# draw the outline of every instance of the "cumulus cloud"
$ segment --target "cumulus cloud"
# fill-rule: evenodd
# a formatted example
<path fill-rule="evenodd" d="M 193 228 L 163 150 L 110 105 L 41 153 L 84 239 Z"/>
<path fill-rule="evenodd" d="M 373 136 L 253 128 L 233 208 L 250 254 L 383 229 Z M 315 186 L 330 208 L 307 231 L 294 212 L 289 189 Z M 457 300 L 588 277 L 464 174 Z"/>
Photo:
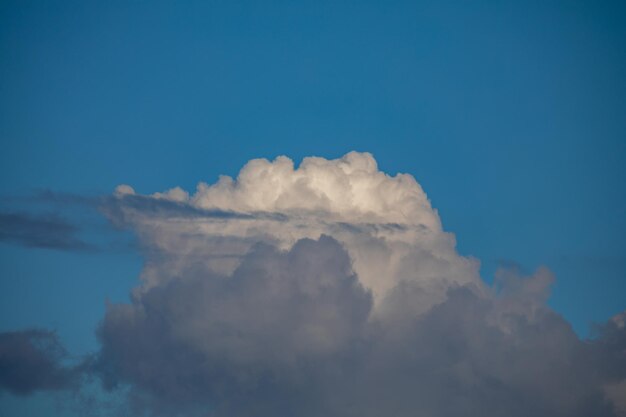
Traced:
<path fill-rule="evenodd" d="M 231 274 L 254 244 L 262 241 L 287 251 L 298 239 L 309 238 L 316 239 L 325 234 L 337 239 L 348 251 L 355 271 L 363 285 L 372 291 L 377 312 L 390 290 L 403 283 L 419 287 L 423 294 L 414 294 L 421 299 L 414 306 L 416 314 L 443 300 L 450 285 L 472 285 L 476 291 L 481 291 L 483 285 L 478 273 L 478 260 L 461 256 L 456 252 L 454 235 L 443 231 L 439 217 L 422 189 L 411 175 L 401 174 L 392 177 L 378 170 L 376 162 L 370 154 L 352 152 L 339 159 L 307 158 L 296 168 L 290 159 L 281 156 L 272 162 L 262 159 L 250 161 L 241 171 L 236 180 L 223 175 L 215 185 L 200 183 L 195 194 L 191 195 L 178 188 L 149 196 L 139 195 L 129 186 L 121 186 L 103 208 L 115 224 L 135 230 L 147 253 L 151 253 L 142 275 L 144 289 L 164 284 L 188 264 L 203 263 L 206 268 L 221 274 Z"/>
<path fill-rule="evenodd" d="M 193 195 L 179 188 L 150 195 L 137 194 L 131 186 L 122 185 L 100 207 L 113 223 L 135 231 L 146 258 L 140 286 L 132 291 L 132 302 L 109 305 L 98 333 L 102 347 L 93 366 L 110 390 L 119 385 L 130 387 L 129 397 L 140 411 L 166 415 L 258 416 L 455 416 L 459 415 L 556 416 L 624 416 L 624 387 L 626 383 L 626 333 L 623 314 L 599 328 L 595 339 L 580 341 L 566 321 L 546 305 L 554 275 L 545 267 L 526 277 L 513 267 L 498 270 L 493 288 L 485 285 L 478 275 L 479 261 L 457 254 L 454 236 L 444 231 L 438 215 L 419 184 L 409 174 L 390 176 L 380 171 L 371 154 L 352 152 L 339 159 L 305 158 L 298 168 L 287 158 L 250 160 L 235 179 L 223 176 L 213 185 L 201 183 Z"/>
<path fill-rule="evenodd" d="M 44 330 L 27 330 L 21 331 L 0 333 L 0 391 L 4 390 L 17 395 L 27 395 L 39 390 L 61 390 L 69 388 L 77 384 L 80 373 L 79 368 L 73 368 L 65 365 L 68 355 L 58 339 L 55 333 Z"/>
<path fill-rule="evenodd" d="M 372 154 L 352 152 L 339 159 L 305 158 L 297 168 L 287 157 L 249 161 L 236 178 L 222 177 L 214 184 L 200 183 L 193 194 L 178 187 L 148 195 L 137 193 L 130 185 L 120 185 L 111 196 L 96 198 L 51 194 L 41 197 L 55 202 L 97 206 L 116 227 L 133 231 L 145 259 L 140 285 L 132 289 L 130 303 L 109 304 L 97 332 L 101 349 L 78 365 L 68 365 L 68 356 L 54 333 L 42 330 L 0 333 L 0 390 L 23 396 L 41 390 L 59 391 L 75 387 L 97 375 L 106 389 L 126 394 L 128 402 L 112 416 L 130 411 L 137 415 L 240 417 L 446 416 L 626 416 L 626 311 L 597 327 L 593 338 L 581 341 L 564 319 L 546 305 L 555 276 L 544 266 L 527 275 L 511 264 L 497 271 L 492 287 L 479 278 L 479 261 L 456 252 L 454 235 L 444 230 L 439 216 L 419 184 L 407 173 L 391 176 L 379 170 Z M 56 217 L 37 217 L 19 212 L 0 215 L 1 239 L 28 246 L 79 249 L 86 247 L 76 236 L 78 229 Z"/>

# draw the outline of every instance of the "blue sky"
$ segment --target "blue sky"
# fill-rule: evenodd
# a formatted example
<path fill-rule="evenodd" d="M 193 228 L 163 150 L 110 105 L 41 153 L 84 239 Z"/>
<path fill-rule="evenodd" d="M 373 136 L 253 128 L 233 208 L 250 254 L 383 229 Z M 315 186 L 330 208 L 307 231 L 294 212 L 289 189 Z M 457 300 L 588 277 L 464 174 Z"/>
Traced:
<path fill-rule="evenodd" d="M 334 159 L 352 150 L 372 152 L 382 171 L 411 173 L 423 187 L 442 218 L 444 228 L 456 234 L 459 252 L 482 260 L 481 276 L 489 282 L 498 264 L 514 262 L 529 272 L 544 264 L 557 274 L 549 304 L 569 321 L 580 335 L 587 336 L 590 324 L 603 321 L 626 308 L 626 86 L 626 7 L 619 1 L 508 2 L 274 2 L 123 2 L 5 1 L 0 6 L 0 190 L 3 211 L 27 204 L 19 198 L 44 190 L 90 196 L 110 194 L 118 184 L 130 184 L 141 194 L 180 186 L 191 191 L 199 181 L 214 182 L 220 174 L 234 175 L 250 158 L 286 155 L 297 161 L 310 154 Z M 123 301 L 136 282 L 143 263 L 124 233 L 112 232 L 100 216 L 68 205 L 41 206 L 29 204 L 27 208 L 79 220 L 85 241 L 114 240 L 115 250 L 65 252 L 0 244 L 0 331 L 34 327 L 56 328 L 69 350 L 79 355 L 97 348 L 94 330 L 104 313 L 105 300 Z"/>

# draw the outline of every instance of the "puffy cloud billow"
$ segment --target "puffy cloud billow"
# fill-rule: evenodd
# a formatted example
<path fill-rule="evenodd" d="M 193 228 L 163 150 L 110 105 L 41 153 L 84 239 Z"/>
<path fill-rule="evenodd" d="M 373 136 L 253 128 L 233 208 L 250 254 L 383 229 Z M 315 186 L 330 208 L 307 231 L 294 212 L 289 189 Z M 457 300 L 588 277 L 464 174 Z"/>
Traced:
<path fill-rule="evenodd" d="M 236 180 L 225 176 L 213 185 L 199 184 L 195 196 L 178 188 L 148 196 L 136 194 L 130 186 L 118 186 L 115 199 L 109 201 L 104 209 L 115 224 L 132 229 L 136 232 L 147 254 L 147 265 L 142 274 L 142 291 L 167 283 L 192 265 L 227 276 L 235 270 L 254 245 L 262 242 L 287 251 L 299 240 L 305 238 L 317 239 L 323 235 L 331 236 L 341 244 L 349 254 L 354 271 L 363 285 L 372 292 L 376 311 L 384 314 L 384 300 L 400 285 L 410 286 L 413 291 L 415 313 L 422 312 L 444 299 L 448 287 L 467 284 L 480 293 L 484 287 L 478 273 L 479 264 L 477 260 L 460 256 L 456 253 L 454 236 L 443 231 L 439 217 L 422 189 L 412 176 L 404 174 L 391 177 L 378 170 L 376 162 L 371 154 L 351 152 L 340 159 L 305 158 L 297 169 L 289 158 L 281 157 L 272 162 L 262 159 L 250 161 L 241 171 Z"/>
<path fill-rule="evenodd" d="M 138 415 L 252 417 L 507 416 L 626 416 L 626 315 L 619 315 L 597 329 L 596 337 L 581 341 L 565 320 L 546 305 L 554 276 L 544 267 L 525 277 L 513 268 L 498 271 L 493 288 L 480 280 L 478 260 L 458 255 L 453 234 L 443 231 L 439 217 L 419 184 L 409 174 L 390 176 L 380 171 L 371 154 L 352 152 L 339 159 L 305 158 L 297 169 L 287 157 L 249 161 L 236 178 L 222 177 L 213 185 L 201 183 L 193 195 L 179 188 L 151 195 L 137 194 L 129 185 L 121 185 L 100 207 L 114 225 L 135 231 L 145 258 L 140 285 L 132 291 L 131 302 L 109 305 L 98 332 L 102 348 L 89 363 L 90 370 L 101 378 L 106 388 L 127 387 L 129 400 Z"/>

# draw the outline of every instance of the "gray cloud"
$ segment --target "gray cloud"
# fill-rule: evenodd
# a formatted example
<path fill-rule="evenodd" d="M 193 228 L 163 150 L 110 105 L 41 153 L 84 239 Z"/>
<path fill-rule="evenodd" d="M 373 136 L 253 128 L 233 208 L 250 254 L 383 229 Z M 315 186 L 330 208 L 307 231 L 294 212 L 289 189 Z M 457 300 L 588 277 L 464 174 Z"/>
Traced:
<path fill-rule="evenodd" d="M 176 405 L 208 403 L 220 410 L 235 410 L 241 414 L 241 403 L 253 399 L 250 411 L 267 408 L 267 412 L 276 412 L 276 407 L 293 409 L 308 400 L 308 376 L 317 377 L 322 368 L 329 370 L 361 342 L 372 303 L 371 294 L 361 286 L 351 269 L 348 255 L 333 238 L 323 236 L 319 241 L 301 240 L 287 253 L 267 245 L 257 245 L 230 277 L 219 276 L 199 265 L 189 265 L 181 279 L 174 280 L 162 287 L 154 287 L 135 299 L 132 305 L 110 305 L 99 333 L 103 346 L 97 366 L 109 387 L 120 381 L 130 383 L 141 392 L 155 394 L 153 398 Z"/>
<path fill-rule="evenodd" d="M 58 339 L 55 333 L 44 330 L 27 330 L 21 331 L 0 333 L 0 391 L 4 390 L 19 395 L 27 395 L 39 390 L 61 390 L 76 386 L 81 371 L 77 368 L 65 366 L 64 361 L 68 359 L 68 355 Z"/>
<path fill-rule="evenodd" d="M 397 415 L 416 415 L 451 416 L 463 415 L 552 416 L 614 416 L 611 405 L 605 400 L 603 385 L 610 379 L 607 373 L 600 374 L 593 357 L 598 351 L 595 346 L 580 341 L 565 320 L 543 306 L 531 317 L 517 309 L 519 300 L 503 298 L 482 298 L 466 288 L 450 289 L 447 301 L 436 306 L 425 315 L 377 337 L 378 348 L 373 353 L 377 360 L 376 367 L 365 366 L 362 380 L 371 381 L 371 385 L 363 384 L 362 398 L 372 402 L 363 405 L 363 415 L 382 415 L 387 410 L 397 410 Z"/>
<path fill-rule="evenodd" d="M 515 271 L 499 272 L 498 292 L 487 296 L 465 285 L 449 289 L 447 299 L 422 315 L 413 315 L 411 282 L 385 301 L 392 313 L 373 319 L 371 294 L 360 285 L 351 269 L 349 255 L 333 238 L 323 236 L 319 241 L 304 239 L 285 253 L 265 244 L 254 248 L 230 277 L 219 276 L 200 264 L 187 266 L 179 278 L 135 296 L 131 304 L 110 305 L 99 333 L 102 346 L 96 368 L 110 389 L 119 383 L 132 386 L 131 399 L 153 413 L 166 415 L 265 416 L 456 416 L 460 415 L 555 416 L 617 416 L 604 388 L 626 379 L 625 329 L 612 322 L 599 329 L 597 339 L 581 342 L 564 319 L 544 305 L 552 278 L 545 268 L 530 277 L 522 277 Z"/>
<path fill-rule="evenodd" d="M 30 247 L 63 250 L 86 250 L 91 249 L 93 247 L 76 236 L 79 231 L 78 227 L 55 215 L 35 215 L 23 212 L 9 212 L 7 213 L 0 213 L 0 241 Z"/>
<path fill-rule="evenodd" d="M 134 213 L 140 213 L 145 216 L 149 216 L 153 218 L 165 218 L 170 219 L 174 218 L 187 219 L 206 219 L 231 220 L 235 219 L 242 220 L 255 220 L 262 219 L 278 221 L 283 221 L 287 220 L 287 216 L 277 213 L 255 212 L 247 213 L 243 213 L 230 210 L 210 209 L 206 209 L 195 207 L 185 202 L 181 202 L 135 194 L 117 195 L 113 198 L 109 197 L 100 198 L 98 208 L 115 224 L 122 226 L 128 223 L 128 215 Z"/>

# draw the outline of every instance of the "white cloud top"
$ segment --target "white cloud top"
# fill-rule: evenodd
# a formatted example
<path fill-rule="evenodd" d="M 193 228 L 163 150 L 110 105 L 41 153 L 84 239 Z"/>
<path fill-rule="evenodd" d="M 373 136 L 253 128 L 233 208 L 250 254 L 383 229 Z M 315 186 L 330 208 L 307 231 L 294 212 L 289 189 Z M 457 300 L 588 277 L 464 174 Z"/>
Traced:
<path fill-rule="evenodd" d="M 204 208 L 249 212 L 260 211 L 277 212 L 286 214 L 304 211 L 323 213 L 338 221 L 422 225 L 435 232 L 441 231 L 440 221 L 422 189 L 412 176 L 403 173 L 392 177 L 378 170 L 376 162 L 370 153 L 351 152 L 339 159 L 332 160 L 316 157 L 305 158 L 296 170 L 291 159 L 281 156 L 271 162 L 264 159 L 256 159 L 249 162 L 242 168 L 236 180 L 224 175 L 215 185 L 199 184 L 197 193 L 190 199 L 193 205 Z M 177 193 L 172 189 L 172 198 Z"/>
<path fill-rule="evenodd" d="M 142 206 L 122 204 L 116 219 L 126 223 L 138 232 L 142 243 L 162 255 L 150 262 L 142 274 L 146 288 L 178 275 L 177 268 L 190 262 L 202 262 L 216 272 L 231 273 L 254 244 L 258 242 L 273 243 L 285 251 L 301 238 L 317 238 L 324 234 L 332 236 L 344 245 L 352 260 L 354 269 L 363 285 L 373 292 L 377 310 L 390 291 L 401 283 L 409 283 L 420 287 L 420 298 L 414 307 L 415 313 L 422 312 L 443 299 L 448 288 L 454 285 L 473 284 L 478 290 L 482 285 L 478 273 L 479 263 L 474 259 L 463 257 L 456 252 L 454 235 L 442 231 L 440 219 L 420 185 L 408 174 L 389 175 L 378 170 L 376 160 L 368 153 L 350 152 L 341 158 L 332 160 L 316 157 L 305 158 L 297 169 L 289 158 L 281 156 L 272 161 L 257 159 L 248 162 L 235 179 L 224 175 L 214 184 L 199 183 L 196 194 L 190 195 L 179 187 L 149 196 L 137 196 L 132 188 L 126 185 L 119 186 L 116 191 L 117 198 L 142 197 Z M 180 209 L 164 216 L 161 211 L 145 210 L 144 205 L 164 200 L 175 204 Z"/>

